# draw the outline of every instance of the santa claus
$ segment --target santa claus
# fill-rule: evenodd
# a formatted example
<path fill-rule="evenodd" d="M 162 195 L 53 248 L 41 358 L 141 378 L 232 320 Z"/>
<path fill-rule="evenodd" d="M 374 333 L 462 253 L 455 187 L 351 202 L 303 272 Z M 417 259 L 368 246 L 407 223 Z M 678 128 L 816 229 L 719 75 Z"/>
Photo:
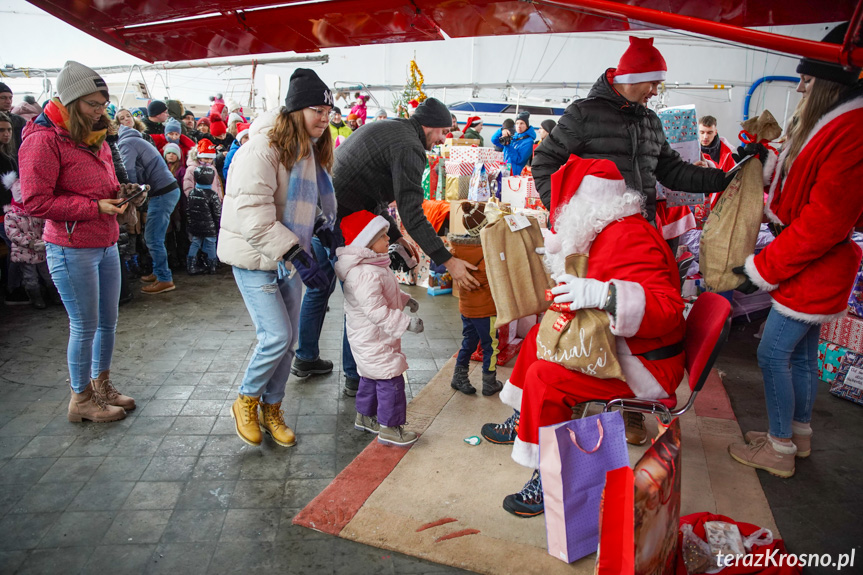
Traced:
<path fill-rule="evenodd" d="M 594 308 L 607 312 L 625 380 L 596 378 L 537 358 L 537 326 L 527 335 L 514 369 L 500 396 L 515 412 L 505 423 L 483 425 L 482 434 L 490 443 L 513 444 L 512 458 L 535 472 L 521 491 L 506 497 L 502 506 L 509 512 L 525 518 L 543 513 L 538 444 L 539 428 L 571 419 L 575 405 L 586 401 L 636 397 L 657 399 L 671 396 L 682 379 L 684 370 L 683 340 L 685 328 L 679 278 L 675 261 L 667 243 L 643 215 L 643 196 L 628 188 L 613 161 L 600 159 L 582 159 L 574 155 L 552 178 L 551 210 L 555 234 L 546 241 L 545 263 L 558 285 L 552 290 L 557 304 L 568 305 L 571 311 Z M 575 253 L 589 254 L 587 278 L 580 278 L 564 273 L 565 256 Z M 640 414 L 627 415 L 631 428 L 634 421 L 641 425 L 628 440 L 643 443 L 646 439 Z"/>

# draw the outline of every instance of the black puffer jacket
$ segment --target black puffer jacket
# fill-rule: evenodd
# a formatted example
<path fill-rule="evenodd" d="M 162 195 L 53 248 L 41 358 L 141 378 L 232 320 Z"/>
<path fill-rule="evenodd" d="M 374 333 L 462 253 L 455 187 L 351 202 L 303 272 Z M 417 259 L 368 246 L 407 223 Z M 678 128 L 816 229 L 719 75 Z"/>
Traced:
<path fill-rule="evenodd" d="M 629 187 L 640 191 L 647 197 L 646 206 L 648 220 L 653 221 L 655 217 L 656 189 L 657 180 L 670 189 L 696 193 L 709 193 L 721 191 L 725 188 L 725 176 L 723 170 L 697 167 L 683 161 L 667 142 L 658 115 L 642 105 L 631 103 L 613 89 L 607 78 L 607 71 L 595 83 L 587 98 L 571 103 L 552 132 L 536 149 L 532 167 L 537 189 L 545 206 L 550 208 L 551 188 L 550 177 L 574 154 L 583 158 L 599 158 L 612 160 L 617 166 Z"/>
<path fill-rule="evenodd" d="M 217 193 L 211 189 L 204 189 L 196 187 L 188 195 L 188 231 L 192 236 L 203 237 L 214 237 L 218 235 L 221 213 L 221 205 Z"/>

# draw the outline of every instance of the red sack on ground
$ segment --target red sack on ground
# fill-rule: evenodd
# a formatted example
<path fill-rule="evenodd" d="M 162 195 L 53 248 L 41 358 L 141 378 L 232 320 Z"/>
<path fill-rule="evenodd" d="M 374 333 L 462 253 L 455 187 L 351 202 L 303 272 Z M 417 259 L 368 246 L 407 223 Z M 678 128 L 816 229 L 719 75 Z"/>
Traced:
<path fill-rule="evenodd" d="M 762 527 L 747 523 L 737 522 L 728 517 L 703 512 L 688 515 L 680 518 L 680 525 L 689 524 L 693 525 L 693 532 L 703 540 L 707 540 L 703 523 L 710 521 L 721 521 L 737 525 L 741 535 L 744 539 Z M 726 567 L 716 575 L 746 575 L 750 574 L 769 575 L 796 575 L 802 573 L 802 568 L 785 566 L 780 567 L 771 565 L 767 567 L 759 566 L 740 566 Z M 776 559 L 778 564 L 778 557 L 787 553 L 783 540 L 779 539 L 774 539 L 773 543 L 764 546 L 754 545 L 750 554 L 765 556 L 771 555 L 776 549 Z M 678 533 L 678 544 L 677 567 L 676 575 L 687 575 L 681 551 L 682 547 L 682 534 Z M 767 564 L 765 560 L 760 560 L 761 565 Z"/>

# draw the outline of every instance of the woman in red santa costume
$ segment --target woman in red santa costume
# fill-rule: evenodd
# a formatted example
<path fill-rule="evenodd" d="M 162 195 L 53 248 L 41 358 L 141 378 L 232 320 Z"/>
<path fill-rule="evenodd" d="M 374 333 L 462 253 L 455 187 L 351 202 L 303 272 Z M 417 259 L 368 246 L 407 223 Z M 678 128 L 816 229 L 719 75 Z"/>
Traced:
<path fill-rule="evenodd" d="M 545 258 L 547 267 L 558 284 L 552 291 L 558 304 L 568 304 L 571 311 L 593 308 L 605 310 L 609 316 L 625 381 L 614 379 L 599 379 L 537 358 L 537 326 L 527 335 L 513 372 L 501 393 L 501 400 L 516 411 L 504 424 L 486 424 L 481 432 L 487 440 L 497 443 L 513 443 L 512 457 L 517 462 L 534 470 L 533 476 L 521 491 L 505 498 L 504 509 L 523 518 L 543 513 L 539 465 L 538 428 L 569 420 L 575 405 L 593 399 L 632 398 L 665 398 L 674 393 L 683 376 L 684 368 L 683 340 L 685 327 L 677 266 L 667 243 L 643 215 L 643 198 L 637 191 L 627 190 L 623 177 L 611 160 L 583 159 L 574 156 L 552 178 L 551 210 L 556 234 L 547 241 Z M 565 256 L 574 253 L 587 253 L 589 257 L 587 278 L 578 278 L 564 273 Z"/>
<path fill-rule="evenodd" d="M 770 292 L 773 302 L 758 349 L 758 359 L 763 375 L 770 431 L 746 433 L 746 443 L 729 445 L 729 454 L 740 463 L 786 478 L 795 473 L 795 459 L 810 455 L 812 431 L 810 421 L 818 385 L 817 358 L 820 325 L 844 314 L 861 260 L 861 249 L 849 238 L 854 228 L 863 226 L 863 195 L 859 189 L 863 176 L 863 155 L 858 148 L 863 127 L 863 85 L 860 68 L 849 68 L 804 58 L 796 68 L 802 77 L 797 90 L 804 95 L 797 124 L 792 128 L 778 158 L 773 155 L 764 168 L 769 191 L 765 214 L 781 232 L 763 251 L 748 258 L 745 265 L 734 270 L 747 278 L 738 289 L 750 293 L 759 287 Z M 848 27 L 847 22 L 831 31 L 822 41 L 841 45 Z"/>

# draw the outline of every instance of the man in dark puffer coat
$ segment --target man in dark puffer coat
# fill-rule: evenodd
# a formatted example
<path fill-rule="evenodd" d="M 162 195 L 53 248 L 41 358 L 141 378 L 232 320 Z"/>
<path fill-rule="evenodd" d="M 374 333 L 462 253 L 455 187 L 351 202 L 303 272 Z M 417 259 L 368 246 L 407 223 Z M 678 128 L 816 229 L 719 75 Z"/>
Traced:
<path fill-rule="evenodd" d="M 215 170 L 210 166 L 198 166 L 194 173 L 195 187 L 188 195 L 188 231 L 192 238 L 187 258 L 187 272 L 192 276 L 206 271 L 212 274 L 216 273 L 217 264 L 216 251 L 216 239 L 219 230 L 221 213 L 221 205 L 217 193 L 211 188 L 216 174 Z M 197 261 L 197 256 L 200 249 L 204 251 L 206 269 L 199 269 Z"/>
<path fill-rule="evenodd" d="M 551 200 L 551 175 L 564 165 L 572 154 L 585 158 L 609 159 L 617 165 L 629 188 L 641 191 L 646 198 L 645 206 L 648 220 L 654 222 L 656 210 L 656 181 L 679 192 L 710 193 L 724 190 L 726 179 L 723 170 L 698 167 L 683 161 L 667 142 L 659 117 L 645 106 L 665 77 L 666 63 L 653 44 L 653 39 L 630 38 L 630 46 L 622 57 L 617 68 L 609 68 L 595 83 L 587 98 L 571 103 L 552 132 L 536 149 L 532 167 L 537 189 L 545 206 L 549 209 Z"/>

